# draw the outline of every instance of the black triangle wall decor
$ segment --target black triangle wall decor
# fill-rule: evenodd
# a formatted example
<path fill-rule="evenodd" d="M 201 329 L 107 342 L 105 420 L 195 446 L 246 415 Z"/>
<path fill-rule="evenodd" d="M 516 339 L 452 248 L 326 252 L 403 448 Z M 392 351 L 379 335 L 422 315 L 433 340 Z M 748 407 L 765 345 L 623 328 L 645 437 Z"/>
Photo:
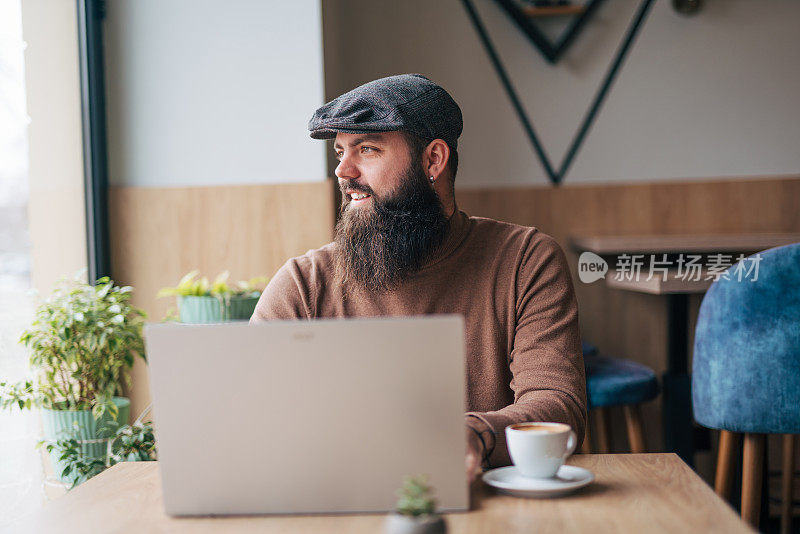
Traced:
<path fill-rule="evenodd" d="M 531 21 L 531 17 L 526 11 L 524 7 L 514 0 L 495 0 L 524 34 L 528 36 L 531 41 L 539 50 L 549 63 L 555 64 L 574 41 L 577 36 L 599 7 L 603 0 L 590 0 L 585 3 L 582 12 L 574 16 L 572 21 L 555 44 Z"/>
<path fill-rule="evenodd" d="M 520 120 L 549 179 L 553 185 L 558 185 L 562 182 L 586 136 L 635 39 L 645 20 L 654 0 L 642 0 L 636 13 L 632 20 L 608 70 L 577 130 L 560 165 L 557 169 L 551 163 L 522 104 L 478 14 L 470 0 L 461 0 L 471 21 Z M 543 34 L 528 21 L 529 26 L 537 32 L 546 48 L 553 57 L 553 64 L 575 36 L 574 26 L 579 20 L 575 20 L 562 38 L 557 46 L 553 46 Z M 594 9 L 603 0 L 590 0 L 586 8 L 588 12 L 590 4 L 594 4 Z M 500 4 L 510 3 L 510 0 L 494 0 Z"/>

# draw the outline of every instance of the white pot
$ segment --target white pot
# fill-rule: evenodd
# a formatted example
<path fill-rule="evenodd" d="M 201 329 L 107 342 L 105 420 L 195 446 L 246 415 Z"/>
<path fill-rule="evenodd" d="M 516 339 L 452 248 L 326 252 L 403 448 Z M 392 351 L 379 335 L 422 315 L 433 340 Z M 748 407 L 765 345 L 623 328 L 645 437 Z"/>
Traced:
<path fill-rule="evenodd" d="M 385 534 L 444 534 L 448 531 L 444 518 L 437 514 L 433 514 L 415 517 L 395 513 L 388 515 L 385 525 Z"/>

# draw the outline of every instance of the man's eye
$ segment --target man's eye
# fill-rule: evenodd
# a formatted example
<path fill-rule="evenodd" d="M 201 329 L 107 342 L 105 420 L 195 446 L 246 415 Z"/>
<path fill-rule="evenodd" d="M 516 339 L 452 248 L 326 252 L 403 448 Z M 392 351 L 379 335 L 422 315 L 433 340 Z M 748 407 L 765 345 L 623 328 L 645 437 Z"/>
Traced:
<path fill-rule="evenodd" d="M 335 151 L 336 159 L 341 160 L 343 156 L 343 152 L 341 151 Z"/>
<path fill-rule="evenodd" d="M 374 147 L 366 146 L 362 146 L 361 149 L 362 152 L 375 152 L 377 149 Z"/>

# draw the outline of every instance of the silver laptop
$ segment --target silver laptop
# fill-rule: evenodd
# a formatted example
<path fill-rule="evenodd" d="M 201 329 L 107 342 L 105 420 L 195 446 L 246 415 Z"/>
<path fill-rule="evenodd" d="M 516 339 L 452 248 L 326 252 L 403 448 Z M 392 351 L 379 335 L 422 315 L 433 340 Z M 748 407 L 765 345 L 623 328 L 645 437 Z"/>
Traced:
<path fill-rule="evenodd" d="M 395 492 L 406 475 L 426 474 L 442 511 L 454 511 L 468 508 L 468 490 L 465 471 L 465 380 L 463 319 L 459 316 L 420 317 L 297 321 L 281 321 L 250 325 L 245 322 L 207 325 L 149 324 L 145 326 L 146 351 L 149 360 L 157 446 L 166 512 L 172 515 L 378 512 L 393 510 L 397 499 Z"/>

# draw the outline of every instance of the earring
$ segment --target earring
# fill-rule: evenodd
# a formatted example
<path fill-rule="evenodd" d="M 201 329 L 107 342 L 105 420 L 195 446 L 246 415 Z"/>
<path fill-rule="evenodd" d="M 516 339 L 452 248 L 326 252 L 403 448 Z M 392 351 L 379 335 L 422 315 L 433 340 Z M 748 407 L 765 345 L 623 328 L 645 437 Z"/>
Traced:
<path fill-rule="evenodd" d="M 432 176 L 430 176 L 429 180 L 431 181 L 429 182 L 433 184 L 435 182 L 435 178 Z"/>

